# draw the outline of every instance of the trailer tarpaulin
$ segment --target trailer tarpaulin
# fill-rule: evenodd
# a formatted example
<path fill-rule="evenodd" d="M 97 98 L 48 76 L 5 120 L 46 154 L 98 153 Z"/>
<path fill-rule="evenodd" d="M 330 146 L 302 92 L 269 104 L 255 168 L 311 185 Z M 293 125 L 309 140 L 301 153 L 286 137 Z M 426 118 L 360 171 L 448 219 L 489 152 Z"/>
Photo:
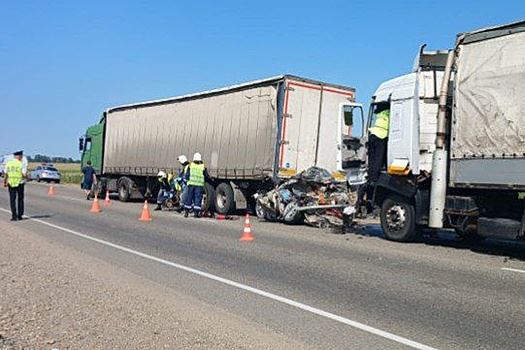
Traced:
<path fill-rule="evenodd" d="M 475 42 L 459 46 L 457 65 L 454 119 L 452 125 L 452 140 L 451 155 L 452 159 L 475 158 L 498 158 L 521 157 L 525 155 L 525 31 L 512 34 Z"/>

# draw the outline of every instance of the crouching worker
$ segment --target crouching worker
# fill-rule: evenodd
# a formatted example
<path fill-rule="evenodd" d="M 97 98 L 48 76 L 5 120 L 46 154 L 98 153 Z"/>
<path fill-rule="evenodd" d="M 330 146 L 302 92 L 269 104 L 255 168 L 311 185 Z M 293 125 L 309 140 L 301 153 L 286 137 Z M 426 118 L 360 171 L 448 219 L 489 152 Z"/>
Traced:
<path fill-rule="evenodd" d="M 169 176 L 163 171 L 159 171 L 158 175 L 157 176 L 159 183 L 160 186 L 157 198 L 157 206 L 154 211 L 158 211 L 162 209 L 162 204 L 165 200 L 169 198 L 169 193 L 171 189 L 170 180 Z"/>
<path fill-rule="evenodd" d="M 193 157 L 193 162 L 191 163 L 186 171 L 185 176 L 187 183 L 187 191 L 185 195 L 185 203 L 184 207 L 185 211 L 184 217 L 188 217 L 190 209 L 193 209 L 195 218 L 197 218 L 201 216 L 203 194 L 205 182 L 208 181 L 209 177 L 207 170 L 202 161 L 202 157 L 200 153 L 195 153 Z"/>

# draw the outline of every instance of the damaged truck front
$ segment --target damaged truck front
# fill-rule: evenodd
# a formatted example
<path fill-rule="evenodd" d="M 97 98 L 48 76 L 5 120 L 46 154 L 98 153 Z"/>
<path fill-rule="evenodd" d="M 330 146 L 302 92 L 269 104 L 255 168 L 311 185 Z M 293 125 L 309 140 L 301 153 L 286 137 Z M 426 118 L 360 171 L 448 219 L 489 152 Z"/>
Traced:
<path fill-rule="evenodd" d="M 525 75 L 525 21 L 459 34 L 454 49 L 449 51 L 426 51 L 422 48 L 412 73 L 383 83 L 374 94 L 371 111 L 375 104 L 390 104 L 390 132 L 388 142 L 387 168 L 375 185 L 374 202 L 381 207 L 381 224 L 386 236 L 392 240 L 405 241 L 414 239 L 421 228 L 454 228 L 461 237 L 478 238 L 494 237 L 505 239 L 523 239 L 525 228 L 524 196 L 525 184 Z"/>

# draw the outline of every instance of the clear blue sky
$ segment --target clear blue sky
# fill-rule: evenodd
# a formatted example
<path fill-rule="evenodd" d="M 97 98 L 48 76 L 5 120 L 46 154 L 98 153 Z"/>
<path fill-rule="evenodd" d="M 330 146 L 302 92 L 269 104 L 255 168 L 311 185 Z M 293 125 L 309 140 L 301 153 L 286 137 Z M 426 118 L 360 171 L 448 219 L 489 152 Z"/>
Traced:
<path fill-rule="evenodd" d="M 290 73 L 356 87 L 358 100 L 367 103 L 376 86 L 382 81 L 408 72 L 420 44 L 427 43 L 432 50 L 452 47 L 457 32 L 518 20 L 525 18 L 525 0 L 507 1 L 381 1 L 208 1 L 2 1 L 0 13 L 0 155 L 22 147 L 28 153 L 78 157 L 77 140 L 86 127 L 97 122 L 102 111 L 109 106 L 193 92 L 284 73 Z"/>

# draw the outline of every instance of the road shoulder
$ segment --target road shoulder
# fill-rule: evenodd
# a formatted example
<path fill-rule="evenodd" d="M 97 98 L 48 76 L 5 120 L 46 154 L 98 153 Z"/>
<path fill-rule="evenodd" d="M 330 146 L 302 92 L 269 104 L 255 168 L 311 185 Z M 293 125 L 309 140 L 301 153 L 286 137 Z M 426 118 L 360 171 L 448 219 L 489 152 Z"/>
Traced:
<path fill-rule="evenodd" d="M 2 218 L 0 253 L 0 288 L 2 297 L 0 301 L 0 349 L 37 348 L 45 349 L 84 348 L 115 348 L 226 349 L 279 349 L 304 348 L 305 344 L 298 344 L 267 329 L 261 330 L 262 325 L 248 323 L 237 316 L 188 296 L 178 294 L 172 290 L 100 260 L 59 244 L 47 240 L 17 224 L 8 223 Z"/>

